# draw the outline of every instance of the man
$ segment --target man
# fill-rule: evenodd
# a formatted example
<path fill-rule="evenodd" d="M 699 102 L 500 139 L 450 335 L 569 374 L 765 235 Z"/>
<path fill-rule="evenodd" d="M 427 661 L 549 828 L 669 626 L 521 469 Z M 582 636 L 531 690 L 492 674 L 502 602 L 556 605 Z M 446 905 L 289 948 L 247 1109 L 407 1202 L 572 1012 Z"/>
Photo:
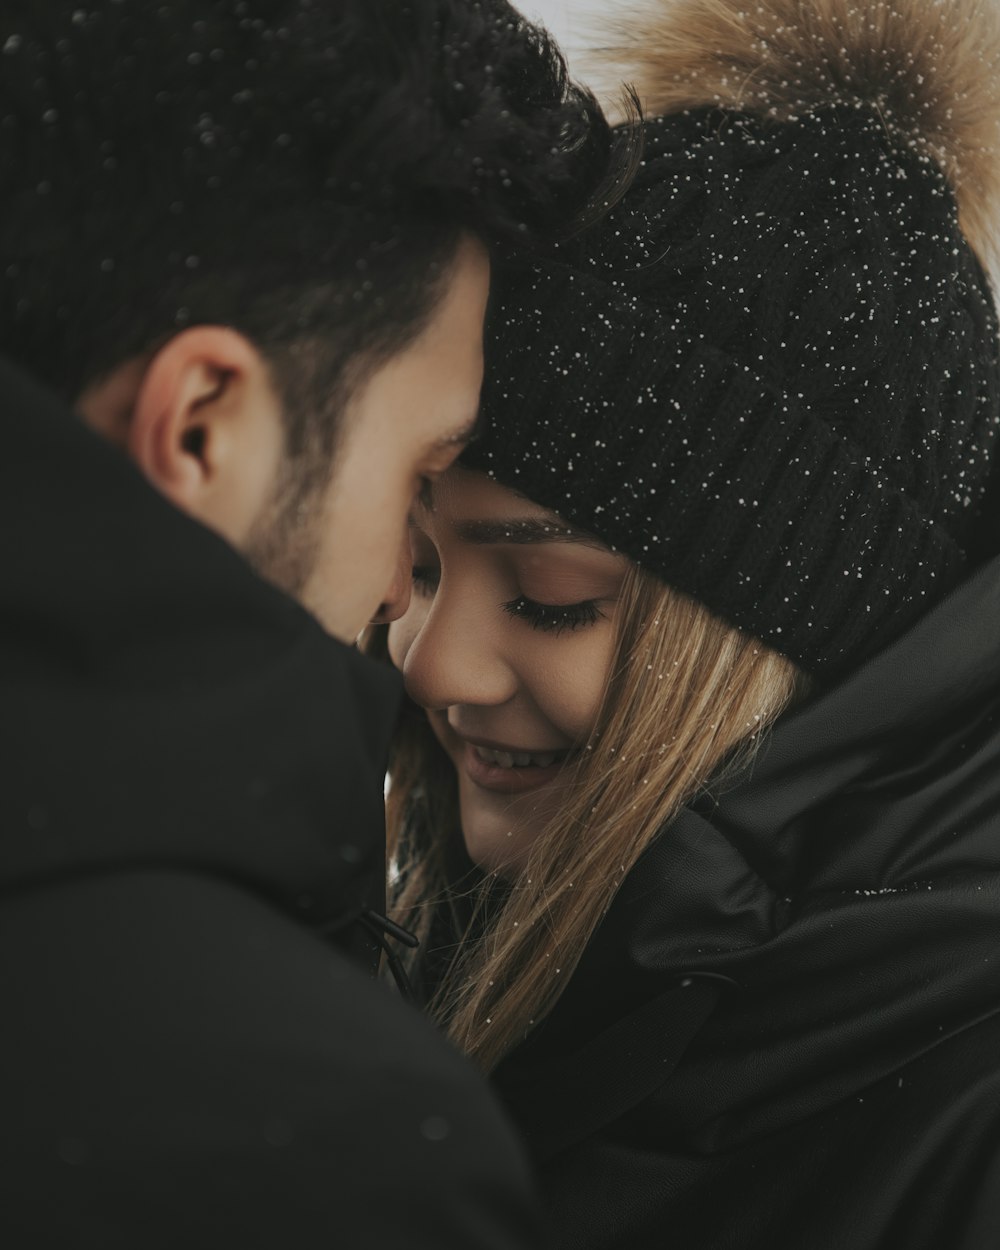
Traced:
<path fill-rule="evenodd" d="M 0 482 L 0 736 L 6 768 L 0 798 L 0 1176 L 0 1231 L 10 1247 L 507 1247 L 530 1241 L 533 1213 L 519 1152 L 478 1081 L 425 1025 L 349 958 L 382 867 L 381 780 L 396 685 L 348 646 L 371 615 L 400 610 L 404 520 L 415 495 L 453 460 L 472 433 L 478 396 L 490 239 L 565 230 L 605 184 L 613 163 L 609 134 L 593 102 L 569 86 L 551 46 L 499 0 L 195 0 L 75 2 L 0 2 L 0 324 L 3 340 Z"/>

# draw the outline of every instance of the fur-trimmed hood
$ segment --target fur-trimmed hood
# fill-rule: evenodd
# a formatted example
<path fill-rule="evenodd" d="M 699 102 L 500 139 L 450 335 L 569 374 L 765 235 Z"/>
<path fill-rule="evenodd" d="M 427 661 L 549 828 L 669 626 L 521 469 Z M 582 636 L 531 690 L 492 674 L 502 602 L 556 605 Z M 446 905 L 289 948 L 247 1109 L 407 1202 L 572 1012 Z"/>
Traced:
<path fill-rule="evenodd" d="M 996 0 L 771 0 L 634 0 L 618 5 L 602 24 L 602 38 L 593 55 L 604 77 L 612 75 L 635 85 L 646 112 L 657 116 L 711 105 L 784 121 L 819 105 L 866 102 L 877 106 L 888 132 L 931 158 L 944 169 L 957 199 L 963 232 L 982 262 L 995 274 L 1000 272 L 1000 3 Z"/>

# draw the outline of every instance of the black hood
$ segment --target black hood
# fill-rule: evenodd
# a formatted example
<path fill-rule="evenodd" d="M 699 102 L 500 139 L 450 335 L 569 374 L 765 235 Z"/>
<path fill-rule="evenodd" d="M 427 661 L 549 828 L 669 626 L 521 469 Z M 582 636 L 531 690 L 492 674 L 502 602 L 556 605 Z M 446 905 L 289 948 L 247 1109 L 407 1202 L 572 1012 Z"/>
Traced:
<path fill-rule="evenodd" d="M 0 366 L 3 452 L 0 462 L 0 743 L 4 778 L 0 793 L 0 892 L 22 891 L 68 875 L 129 868 L 195 869 L 238 881 L 316 924 L 335 926 L 353 915 L 383 862 L 382 775 L 397 697 L 395 677 L 327 636 L 309 614 L 258 578 L 227 544 L 165 502 L 123 456 L 92 434 L 53 398 L 7 366 Z"/>
<path fill-rule="evenodd" d="M 750 774 L 719 798 L 700 800 L 673 822 L 631 873 L 549 1019 L 497 1072 L 496 1079 L 542 1159 L 617 1118 L 657 1089 L 658 1135 L 694 1153 L 725 1151 L 810 1115 L 870 1085 L 997 1008 L 1000 883 L 1000 560 L 985 566 L 894 645 L 843 682 L 779 721 Z"/>

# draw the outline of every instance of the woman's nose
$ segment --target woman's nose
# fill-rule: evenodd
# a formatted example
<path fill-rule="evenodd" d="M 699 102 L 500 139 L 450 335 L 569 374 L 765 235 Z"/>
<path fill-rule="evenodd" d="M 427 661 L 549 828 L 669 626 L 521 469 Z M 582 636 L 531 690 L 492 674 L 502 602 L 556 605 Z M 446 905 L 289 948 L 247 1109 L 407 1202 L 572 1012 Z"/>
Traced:
<path fill-rule="evenodd" d="M 407 691 L 412 699 L 424 708 L 438 710 L 461 705 L 499 706 L 515 698 L 518 686 L 517 675 L 503 649 L 493 622 L 489 620 L 488 606 L 478 603 L 473 589 L 465 593 L 458 586 L 447 589 L 442 585 L 407 650 L 402 663 L 402 670 Z"/>
<path fill-rule="evenodd" d="M 395 568 L 391 582 L 385 592 L 378 610 L 372 619 L 371 624 L 387 624 L 402 617 L 409 607 L 412 590 L 412 560 L 410 538 L 406 535 L 398 550 Z"/>

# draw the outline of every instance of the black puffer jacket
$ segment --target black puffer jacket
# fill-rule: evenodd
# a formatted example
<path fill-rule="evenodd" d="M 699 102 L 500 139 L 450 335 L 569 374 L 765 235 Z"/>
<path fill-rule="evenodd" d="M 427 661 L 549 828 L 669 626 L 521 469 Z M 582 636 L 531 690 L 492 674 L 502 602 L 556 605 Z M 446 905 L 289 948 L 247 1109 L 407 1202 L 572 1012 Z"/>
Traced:
<path fill-rule="evenodd" d="M 839 686 L 783 719 L 751 775 L 714 804 L 701 803 L 675 821 L 632 873 L 547 1024 L 497 1071 L 496 1083 L 523 1128 L 543 1173 L 553 1244 L 571 1250 L 613 1247 L 702 1250 L 991 1250 L 1000 1245 L 1000 561 L 987 565 L 894 646 Z"/>
<path fill-rule="evenodd" d="M 383 880 L 382 776 L 397 695 L 394 678 L 326 636 L 308 614 L 258 580 L 232 549 L 161 501 L 128 463 L 28 381 L 0 366 L 0 1244 L 13 1250 L 74 1247 L 116 1250 L 331 1247 L 415 1250 L 520 1248 L 530 1242 L 532 1211 L 527 1174 L 514 1140 L 479 1078 L 429 1028 L 344 954 L 372 882 Z"/>

